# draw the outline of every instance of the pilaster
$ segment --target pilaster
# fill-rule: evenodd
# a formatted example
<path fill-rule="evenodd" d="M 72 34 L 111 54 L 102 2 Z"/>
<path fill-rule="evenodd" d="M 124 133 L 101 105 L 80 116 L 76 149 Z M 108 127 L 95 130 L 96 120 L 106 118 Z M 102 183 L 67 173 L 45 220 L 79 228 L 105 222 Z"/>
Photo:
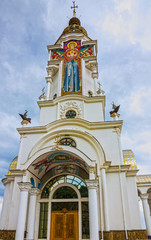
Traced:
<path fill-rule="evenodd" d="M 89 200 L 89 216 L 90 232 L 90 240 L 99 240 L 99 234 L 98 217 L 98 211 L 97 194 L 98 184 L 98 180 L 86 180 L 87 188 L 88 186 Z"/>
<path fill-rule="evenodd" d="M 32 184 L 28 182 L 19 182 L 18 185 L 19 185 L 20 193 L 20 200 L 18 212 L 19 213 L 18 216 L 17 227 L 16 231 L 16 235 L 15 240 L 24 240 L 25 223 L 26 221 L 27 209 L 28 195 L 29 191 L 31 188 Z"/>
<path fill-rule="evenodd" d="M 148 196 L 150 196 L 146 193 L 140 195 L 142 202 L 144 213 L 144 215 L 146 226 L 149 239 L 151 238 L 151 224 L 150 211 L 148 201 Z"/>

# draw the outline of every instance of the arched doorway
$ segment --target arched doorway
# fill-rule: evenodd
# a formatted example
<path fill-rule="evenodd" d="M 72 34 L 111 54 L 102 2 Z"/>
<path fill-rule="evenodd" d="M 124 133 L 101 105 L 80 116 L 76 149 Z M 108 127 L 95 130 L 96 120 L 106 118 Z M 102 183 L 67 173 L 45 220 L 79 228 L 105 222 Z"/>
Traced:
<path fill-rule="evenodd" d="M 89 221 L 88 198 L 88 192 L 87 187 L 83 179 L 78 176 L 72 175 L 62 175 L 55 177 L 47 183 L 43 189 L 41 194 L 40 205 L 39 235 L 38 238 L 40 239 L 61 240 L 65 239 L 70 240 L 89 239 Z"/>

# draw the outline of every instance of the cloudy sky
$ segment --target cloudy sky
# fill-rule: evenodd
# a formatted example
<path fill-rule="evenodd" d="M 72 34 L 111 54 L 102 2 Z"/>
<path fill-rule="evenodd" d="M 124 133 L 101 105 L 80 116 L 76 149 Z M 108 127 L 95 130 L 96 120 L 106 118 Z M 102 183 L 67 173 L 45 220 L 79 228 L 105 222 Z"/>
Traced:
<path fill-rule="evenodd" d="M 122 149 L 133 149 L 141 175 L 151 173 L 151 76 L 151 0 L 77 0 L 76 2 L 79 6 L 77 14 L 81 21 L 82 25 L 87 31 L 91 38 L 98 41 L 98 52 L 99 78 L 106 95 L 106 120 L 111 120 L 109 114 L 112 101 L 121 105 L 120 110 L 120 117 L 124 122 L 122 136 Z M 69 0 L 5 0 L 0 2 L 0 80 L 1 84 L 0 91 L 1 102 L 0 105 L 1 125 L 0 132 L 0 178 L 3 178 L 7 173 L 10 162 L 18 154 L 19 140 L 19 135 L 15 128 L 22 126 L 20 124 L 21 120 L 18 113 L 23 113 L 26 108 L 29 112 L 29 115 L 32 119 L 32 126 L 38 125 L 39 119 L 39 109 L 37 103 L 38 98 L 41 93 L 41 89 L 45 86 L 46 66 L 48 58 L 48 54 L 46 46 L 54 44 L 57 39 L 68 24 L 69 19 L 73 16 L 70 7 L 73 1 Z M 0 183 L 0 196 L 3 196 L 3 185 Z"/>

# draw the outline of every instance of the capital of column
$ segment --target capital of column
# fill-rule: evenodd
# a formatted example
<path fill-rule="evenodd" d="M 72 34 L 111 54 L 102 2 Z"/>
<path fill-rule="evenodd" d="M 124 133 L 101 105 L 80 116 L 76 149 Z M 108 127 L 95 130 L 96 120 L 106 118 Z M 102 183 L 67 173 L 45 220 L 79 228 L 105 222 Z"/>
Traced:
<path fill-rule="evenodd" d="M 49 76 L 45 78 L 47 83 L 49 82 L 52 83 L 52 76 Z"/>
<path fill-rule="evenodd" d="M 145 193 L 144 194 L 140 194 L 140 198 L 143 200 L 149 199 L 148 198 L 149 194 Z"/>
<path fill-rule="evenodd" d="M 96 189 L 97 191 L 98 185 L 98 180 L 86 180 L 87 188 L 90 189 Z"/>
<path fill-rule="evenodd" d="M 10 183 L 10 180 L 6 179 L 8 178 L 3 178 L 5 179 L 2 179 L 2 182 L 4 185 L 5 186 Z"/>
<path fill-rule="evenodd" d="M 36 195 L 35 196 L 39 194 L 40 193 L 40 189 L 36 188 L 31 188 L 29 192 L 31 196 L 32 195 Z"/>
<path fill-rule="evenodd" d="M 27 182 L 18 182 L 19 187 L 20 191 L 26 191 L 27 192 L 31 189 L 32 185 L 31 183 Z"/>

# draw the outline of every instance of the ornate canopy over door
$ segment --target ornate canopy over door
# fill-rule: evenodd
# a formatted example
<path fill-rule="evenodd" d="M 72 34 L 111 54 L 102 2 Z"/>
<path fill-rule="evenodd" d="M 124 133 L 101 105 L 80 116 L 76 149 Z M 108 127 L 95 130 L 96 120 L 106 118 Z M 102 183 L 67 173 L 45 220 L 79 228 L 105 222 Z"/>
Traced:
<path fill-rule="evenodd" d="M 78 211 L 68 211 L 68 210 L 64 208 L 62 211 L 52 211 L 51 229 L 51 235 L 50 239 L 53 240 L 78 240 Z"/>

